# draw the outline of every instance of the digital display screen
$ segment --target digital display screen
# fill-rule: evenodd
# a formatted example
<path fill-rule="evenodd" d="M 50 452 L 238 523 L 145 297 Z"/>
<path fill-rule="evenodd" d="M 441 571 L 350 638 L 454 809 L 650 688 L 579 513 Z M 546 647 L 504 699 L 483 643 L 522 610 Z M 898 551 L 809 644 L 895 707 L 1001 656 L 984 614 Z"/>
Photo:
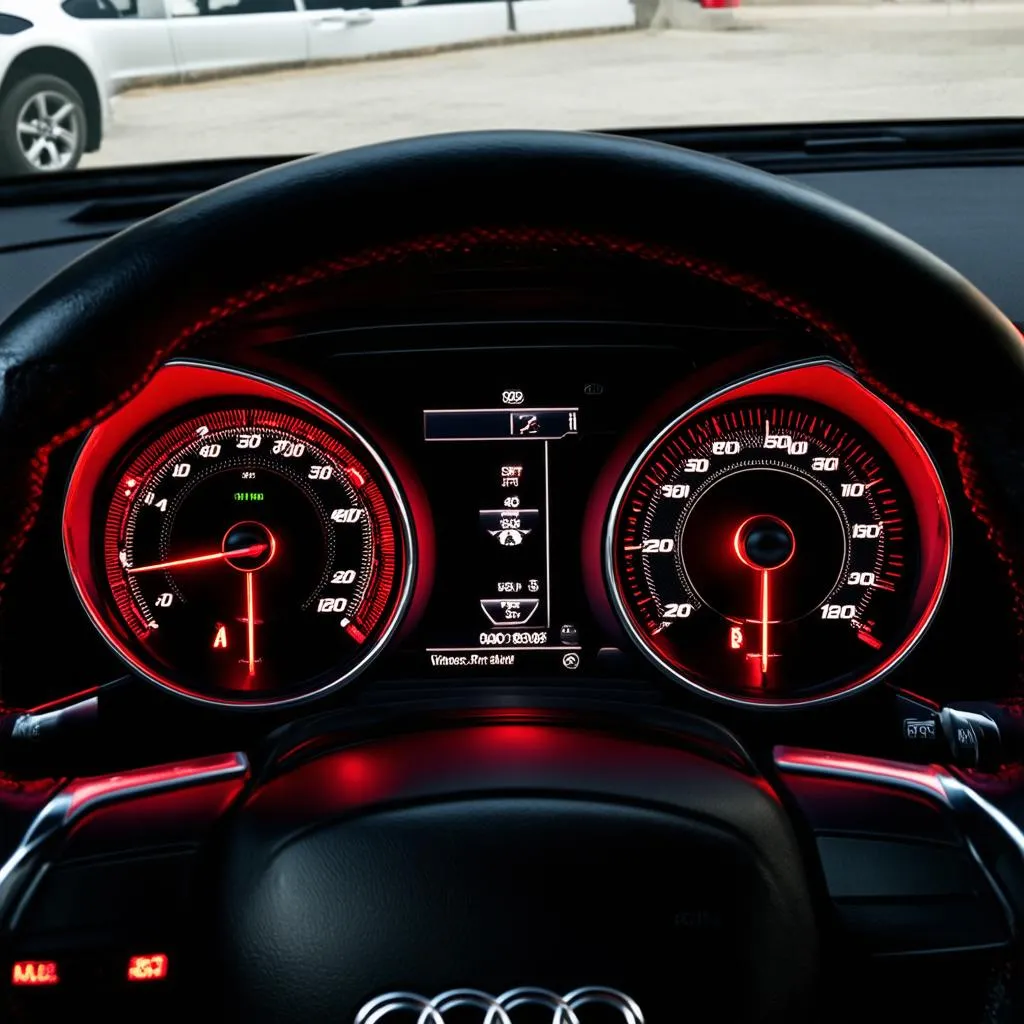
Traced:
<path fill-rule="evenodd" d="M 431 625 L 426 651 L 431 668 L 443 670 L 523 669 L 540 668 L 573 671 L 582 663 L 578 599 L 573 593 L 562 593 L 558 580 L 566 577 L 564 544 L 574 531 L 578 539 L 579 509 L 558 506 L 577 453 L 581 414 L 578 406 L 526 406 L 524 392 L 509 389 L 501 393 L 508 405 L 489 408 L 426 409 L 423 414 L 423 436 L 435 478 L 462 481 L 446 503 L 448 511 L 435 525 L 440 572 L 437 584 L 444 597 L 431 603 L 446 610 L 444 619 Z"/>
<path fill-rule="evenodd" d="M 570 685 L 583 678 L 631 679 L 647 667 L 611 614 L 599 615 L 589 586 L 602 586 L 592 560 L 600 557 L 600 538 L 589 538 L 585 573 L 583 526 L 597 483 L 618 448 L 648 413 L 649 390 L 635 387 L 635 367 L 657 364 L 666 387 L 693 371 L 692 359 L 669 345 L 603 344 L 592 326 L 580 328 L 581 345 L 502 345 L 502 338 L 519 336 L 513 329 L 466 327 L 460 336 L 473 346 L 402 352 L 405 370 L 399 377 L 388 376 L 389 357 L 359 353 L 338 357 L 338 390 L 351 381 L 388 381 L 360 395 L 359 419 L 368 425 L 388 423 L 391 437 L 421 484 L 432 527 L 433 573 L 429 593 L 399 640 L 380 659 L 379 675 L 396 680 L 463 679 L 467 684 L 559 679 Z M 437 328 L 438 340 L 450 344 L 459 333 Z"/>

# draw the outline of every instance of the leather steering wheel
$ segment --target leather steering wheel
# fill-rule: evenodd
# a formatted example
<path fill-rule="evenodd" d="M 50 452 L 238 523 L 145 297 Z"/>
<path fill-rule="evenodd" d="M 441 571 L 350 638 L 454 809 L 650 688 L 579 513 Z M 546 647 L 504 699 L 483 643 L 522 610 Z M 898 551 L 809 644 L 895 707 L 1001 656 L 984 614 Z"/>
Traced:
<path fill-rule="evenodd" d="M 949 267 L 893 231 L 821 195 L 740 165 L 657 144 L 587 134 L 506 132 L 430 137 L 315 157 L 271 169 L 201 195 L 124 232 L 76 261 L 34 294 L 0 329 L 0 586 L 13 569 L 39 510 L 52 455 L 129 400 L 170 356 L 198 350 L 219 326 L 267 301 L 371 267 L 385 273 L 490 251 L 541 252 L 570 266 L 580 253 L 610 253 L 635 265 L 708 278 L 796 318 L 827 338 L 873 387 L 953 436 L 964 488 L 1006 567 L 1020 615 L 1024 608 L 1017 524 L 1024 521 L 1024 479 L 1019 479 L 1024 345 L 1011 323 Z M 450 988 L 605 985 L 631 993 L 653 1020 L 671 1019 L 681 957 L 691 957 L 736 1000 L 720 1019 L 791 1019 L 807 998 L 818 963 L 815 867 L 774 790 L 724 730 L 700 747 L 684 724 L 675 738 L 633 727 L 595 729 L 561 721 L 518 726 L 483 722 L 321 750 L 264 769 L 211 847 L 205 923 L 217 940 L 224 1000 L 240 1020 L 346 1021 L 378 993 L 412 985 L 429 996 Z M 937 814 L 961 814 L 964 797 L 949 780 L 908 777 L 903 788 L 930 790 Z M 667 905 L 707 926 L 696 946 L 653 913 Z M 354 759 L 381 785 L 337 789 Z M 953 350 L 970 351 L 952 372 L 944 357 Z M 697 998 L 687 1017 L 701 1020 Z"/>

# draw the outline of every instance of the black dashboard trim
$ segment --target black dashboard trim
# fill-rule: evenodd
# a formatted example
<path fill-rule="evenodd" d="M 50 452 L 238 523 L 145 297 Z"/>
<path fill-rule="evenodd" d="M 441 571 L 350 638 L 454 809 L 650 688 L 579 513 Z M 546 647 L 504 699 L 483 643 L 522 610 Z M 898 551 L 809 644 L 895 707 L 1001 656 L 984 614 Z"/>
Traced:
<path fill-rule="evenodd" d="M 72 780 L 60 789 L 33 819 L 17 847 L 0 868 L 0 925 L 9 924 L 16 918 L 19 899 L 45 862 L 47 856 L 73 825 L 90 813 L 110 804 L 216 781 L 243 780 L 249 775 L 249 760 L 243 752 L 236 752 L 103 777 Z"/>

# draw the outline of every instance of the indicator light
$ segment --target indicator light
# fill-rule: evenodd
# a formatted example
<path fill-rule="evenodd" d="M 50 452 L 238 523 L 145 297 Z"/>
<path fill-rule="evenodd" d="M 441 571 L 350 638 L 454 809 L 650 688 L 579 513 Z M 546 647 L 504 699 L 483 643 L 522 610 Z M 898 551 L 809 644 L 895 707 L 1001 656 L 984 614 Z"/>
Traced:
<path fill-rule="evenodd" d="M 744 641 L 742 626 L 732 626 L 730 632 L 730 648 L 733 650 L 737 650 L 742 649 Z"/>
<path fill-rule="evenodd" d="M 60 980 L 57 961 L 20 961 L 13 964 L 11 980 L 12 985 L 19 986 L 50 986 L 58 984 Z"/>
<path fill-rule="evenodd" d="M 127 970 L 127 977 L 130 982 L 143 982 L 163 980 L 167 978 L 168 964 L 168 955 L 161 953 L 143 955 L 134 955 L 129 958 Z"/>
<path fill-rule="evenodd" d="M 226 626 L 222 624 L 218 624 L 212 645 L 212 649 L 226 649 L 228 645 Z"/>

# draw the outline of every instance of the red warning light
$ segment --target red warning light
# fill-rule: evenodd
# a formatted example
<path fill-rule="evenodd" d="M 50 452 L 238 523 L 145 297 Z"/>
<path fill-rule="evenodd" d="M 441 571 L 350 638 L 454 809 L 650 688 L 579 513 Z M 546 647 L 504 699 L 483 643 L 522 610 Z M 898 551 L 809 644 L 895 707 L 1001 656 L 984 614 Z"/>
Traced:
<path fill-rule="evenodd" d="M 14 963 L 12 973 L 12 985 L 19 986 L 34 986 L 55 985 L 59 983 L 59 975 L 58 966 L 55 961 L 23 961 Z"/>
<path fill-rule="evenodd" d="M 162 980 L 167 977 L 168 959 L 167 954 L 157 953 L 155 954 L 131 956 L 128 963 L 127 976 L 129 981 L 138 982 Z"/>

